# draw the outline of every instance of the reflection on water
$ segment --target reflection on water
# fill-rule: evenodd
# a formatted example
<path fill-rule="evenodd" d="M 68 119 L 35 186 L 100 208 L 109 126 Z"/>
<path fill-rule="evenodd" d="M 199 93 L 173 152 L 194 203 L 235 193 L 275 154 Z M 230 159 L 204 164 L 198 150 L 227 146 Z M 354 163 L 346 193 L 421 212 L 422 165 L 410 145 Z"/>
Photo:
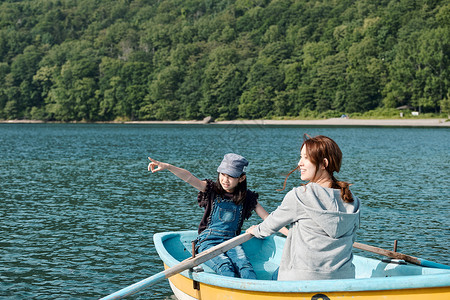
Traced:
<path fill-rule="evenodd" d="M 328 135 L 338 142 L 344 154 L 343 168 L 337 178 L 353 182 L 352 190 L 363 200 L 361 229 L 357 241 L 392 250 L 394 239 L 399 241 L 399 252 L 446 264 L 450 264 L 449 204 L 450 130 L 445 128 L 381 128 L 232 125 L 226 126 L 202 125 L 20 124 L 0 124 L 1 235 L 0 240 L 0 296 L 15 299 L 33 298 L 38 299 L 99 298 L 161 271 L 161 262 L 153 246 L 152 235 L 159 231 L 196 230 L 203 212 L 196 204 L 196 191 L 168 172 L 150 174 L 146 171 L 149 156 L 186 168 L 200 178 L 214 178 L 216 168 L 225 153 L 237 152 L 250 160 L 248 171 L 249 187 L 259 193 L 261 204 L 269 211 L 275 209 L 288 189 L 299 183 L 299 176 L 291 175 L 286 192 L 276 192 L 282 185 L 284 174 L 296 165 L 303 133 Z M 169 284 L 165 280 L 137 295 L 136 299 L 173 299 Z M 244 226 L 260 222 L 254 215 Z"/>

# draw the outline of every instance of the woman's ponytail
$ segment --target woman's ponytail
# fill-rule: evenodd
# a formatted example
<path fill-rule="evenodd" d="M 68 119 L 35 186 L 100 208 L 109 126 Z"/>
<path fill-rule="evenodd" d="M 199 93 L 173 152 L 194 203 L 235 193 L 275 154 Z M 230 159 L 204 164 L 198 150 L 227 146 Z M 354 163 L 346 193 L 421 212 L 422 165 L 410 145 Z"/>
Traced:
<path fill-rule="evenodd" d="M 349 188 L 351 184 L 348 183 L 343 181 L 338 181 L 332 174 L 333 186 L 334 184 L 333 188 L 340 189 L 340 194 L 343 201 L 347 203 L 351 203 L 354 201 L 353 196 Z"/>

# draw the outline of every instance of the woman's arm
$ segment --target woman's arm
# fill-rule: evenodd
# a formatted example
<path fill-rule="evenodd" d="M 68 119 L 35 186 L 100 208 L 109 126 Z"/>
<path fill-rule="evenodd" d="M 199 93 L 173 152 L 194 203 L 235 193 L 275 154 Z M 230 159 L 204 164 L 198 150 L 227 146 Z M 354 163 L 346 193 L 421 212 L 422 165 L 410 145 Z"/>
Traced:
<path fill-rule="evenodd" d="M 293 191 L 287 193 L 282 202 L 277 208 L 277 209 L 270 214 L 265 218 L 263 222 L 256 226 L 252 226 L 246 231 L 258 238 L 263 238 L 268 236 L 282 229 L 286 225 L 290 224 L 298 219 L 298 213 L 297 206 L 298 201 Z"/>
<path fill-rule="evenodd" d="M 261 219 L 265 220 L 269 214 L 260 204 L 258 201 L 257 204 L 255 208 L 255 211 Z M 289 231 L 285 226 L 278 231 L 282 234 L 286 236 L 288 235 Z"/>
<path fill-rule="evenodd" d="M 151 161 L 148 166 L 148 171 L 151 171 L 153 173 L 167 169 L 172 173 L 181 179 L 200 191 L 204 192 L 207 186 L 206 182 L 199 179 L 186 170 L 172 165 L 167 163 L 157 161 L 149 157 L 147 158 Z"/>

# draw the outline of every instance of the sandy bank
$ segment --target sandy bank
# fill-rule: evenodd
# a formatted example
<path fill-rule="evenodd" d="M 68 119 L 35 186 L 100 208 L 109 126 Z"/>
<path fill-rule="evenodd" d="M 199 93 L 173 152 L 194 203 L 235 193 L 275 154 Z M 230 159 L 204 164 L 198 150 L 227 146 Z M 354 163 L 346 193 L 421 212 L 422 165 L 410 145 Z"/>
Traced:
<path fill-rule="evenodd" d="M 356 119 L 334 118 L 329 119 L 313 120 L 244 120 L 222 121 L 213 122 L 208 124 L 237 125 L 283 125 L 328 126 L 387 126 L 410 127 L 450 127 L 450 122 L 448 122 L 444 119 Z M 201 121 L 140 121 L 138 122 L 124 122 L 128 124 L 205 124 Z"/>
<path fill-rule="evenodd" d="M 450 127 L 450 122 L 448 122 L 444 119 L 357 119 L 335 118 L 329 118 L 331 119 L 309 120 L 242 120 L 220 121 L 208 123 L 212 125 L 216 124 L 221 125 L 291 125 L 314 126 L 384 126 L 407 127 Z M 106 123 L 138 124 L 205 124 L 205 122 L 192 120 L 193 121 L 140 121 L 118 122 L 103 122 Z M 43 121 L 31 120 L 3 120 L 5 121 L 0 121 L 0 123 L 44 123 Z"/>

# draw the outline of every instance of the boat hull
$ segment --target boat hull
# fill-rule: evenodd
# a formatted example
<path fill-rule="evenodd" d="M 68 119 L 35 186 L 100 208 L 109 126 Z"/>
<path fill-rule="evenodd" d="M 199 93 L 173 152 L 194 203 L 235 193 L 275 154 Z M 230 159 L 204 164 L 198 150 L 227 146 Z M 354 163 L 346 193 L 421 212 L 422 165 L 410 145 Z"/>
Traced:
<path fill-rule="evenodd" d="M 255 300 L 272 300 L 276 299 L 297 300 L 312 300 L 343 299 L 368 300 L 380 299 L 393 300 L 420 300 L 426 299 L 437 300 L 450 299 L 450 288 L 446 287 L 438 288 L 426 288 L 412 289 L 390 290 L 368 291 L 357 291 L 347 292 L 343 291 L 335 292 L 293 293 L 287 293 L 275 292 L 277 293 L 240 290 L 215 286 L 202 283 L 199 283 L 199 289 L 193 289 L 194 280 L 179 274 L 170 278 L 169 281 L 171 288 L 178 300 L 212 299 L 219 300 L 246 300 L 250 299 Z"/>
<path fill-rule="evenodd" d="M 381 262 L 376 260 L 356 256 L 354 261 L 357 272 L 357 279 L 310 281 L 274 281 L 268 279 L 279 261 L 281 251 L 284 239 L 279 236 L 264 240 L 253 239 L 243 245 L 258 275 L 263 280 L 247 280 L 220 276 L 215 274 L 205 266 L 204 272 L 197 272 L 185 271 L 170 278 L 169 282 L 176 297 L 180 300 L 206 299 L 211 300 L 215 299 L 232 300 L 247 299 L 262 300 L 285 299 L 306 299 L 310 300 L 319 299 L 401 299 L 450 299 L 450 270 L 424 268 L 416 266 L 406 266 Z M 166 269 L 173 266 L 178 262 L 190 256 L 189 244 L 195 235 L 192 231 L 162 235 L 157 234 L 154 239 L 157 250 L 164 263 Z M 269 249 L 270 255 L 261 255 L 261 249 Z"/>

